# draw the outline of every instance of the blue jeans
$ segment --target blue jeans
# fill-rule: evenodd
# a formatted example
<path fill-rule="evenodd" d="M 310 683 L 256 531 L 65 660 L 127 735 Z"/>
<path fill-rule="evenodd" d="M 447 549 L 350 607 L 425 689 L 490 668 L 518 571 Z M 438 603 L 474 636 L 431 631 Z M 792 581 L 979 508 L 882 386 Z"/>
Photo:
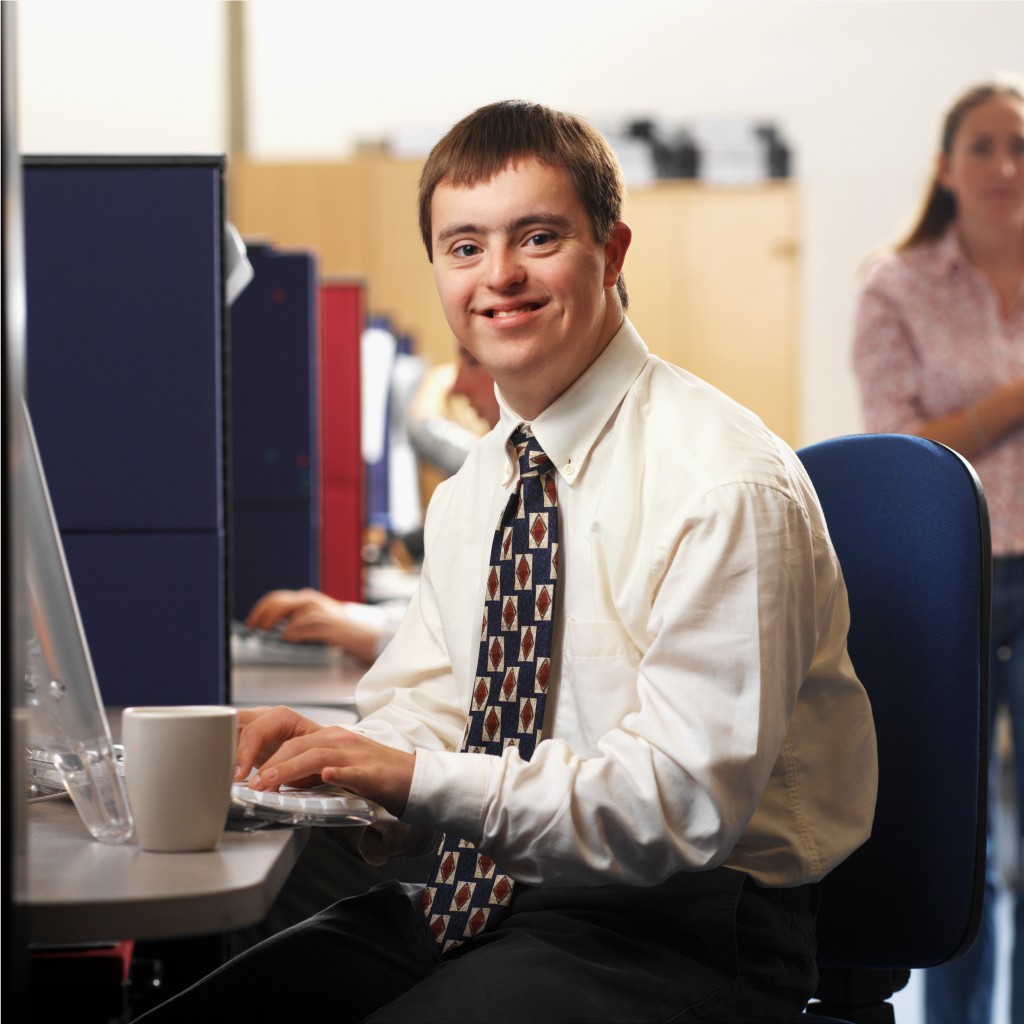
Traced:
<path fill-rule="evenodd" d="M 1012 728 L 1017 809 L 1018 857 L 1024 847 L 1024 661 L 1024 556 L 994 559 L 993 576 L 991 683 L 991 722 L 1001 706 L 1007 707 Z M 978 937 L 967 953 L 951 964 L 928 970 L 925 976 L 925 1019 L 928 1024 L 991 1024 L 996 961 L 996 895 L 998 867 L 997 858 L 990 856 L 986 884 L 984 913 Z M 1024 896 L 1019 884 L 1014 894 L 1013 943 L 1010 980 L 1011 1024 L 1024 1024 Z M 992 854 L 995 823 L 1001 811 L 994 792 L 989 802 L 989 850 Z"/>

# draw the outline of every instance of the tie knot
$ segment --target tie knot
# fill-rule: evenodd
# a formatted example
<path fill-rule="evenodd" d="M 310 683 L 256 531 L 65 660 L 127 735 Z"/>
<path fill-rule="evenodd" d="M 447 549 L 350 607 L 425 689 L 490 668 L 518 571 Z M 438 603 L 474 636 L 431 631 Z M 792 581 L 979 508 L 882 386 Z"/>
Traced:
<path fill-rule="evenodd" d="M 541 448 L 530 427 L 523 425 L 516 429 L 512 436 L 512 442 L 515 447 L 519 461 L 520 477 L 532 476 L 551 467 L 551 461 Z"/>

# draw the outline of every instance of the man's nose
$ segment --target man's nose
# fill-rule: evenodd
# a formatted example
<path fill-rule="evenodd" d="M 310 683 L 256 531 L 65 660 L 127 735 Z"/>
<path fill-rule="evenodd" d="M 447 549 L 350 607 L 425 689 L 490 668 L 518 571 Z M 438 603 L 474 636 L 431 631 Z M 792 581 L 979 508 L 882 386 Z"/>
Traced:
<path fill-rule="evenodd" d="M 515 250 L 493 249 L 489 255 L 487 271 L 487 285 L 496 290 L 505 290 L 521 283 L 525 278 L 525 269 L 521 260 Z"/>

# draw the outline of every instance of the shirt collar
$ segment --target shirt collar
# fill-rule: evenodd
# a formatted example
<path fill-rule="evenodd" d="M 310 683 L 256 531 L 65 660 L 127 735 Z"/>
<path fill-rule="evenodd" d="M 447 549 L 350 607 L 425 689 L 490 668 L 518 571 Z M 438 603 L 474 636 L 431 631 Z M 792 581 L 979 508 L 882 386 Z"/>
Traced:
<path fill-rule="evenodd" d="M 978 287 L 991 296 L 993 302 L 998 302 L 993 286 L 983 273 L 970 260 L 964 250 L 956 224 L 951 223 L 942 237 L 936 241 L 933 251 L 934 268 L 937 274 L 945 278 L 951 278 L 958 275 L 965 275 L 968 280 L 973 280 Z M 1022 285 L 1016 301 L 1020 302 L 1024 295 L 1024 285 Z"/>
<path fill-rule="evenodd" d="M 573 486 L 580 477 L 595 443 L 649 358 L 648 349 L 628 320 L 624 319 L 620 328 L 602 353 L 566 391 L 531 422 L 533 433 L 566 484 Z M 500 429 L 507 445 L 510 435 L 523 420 L 505 404 L 499 389 Z"/>

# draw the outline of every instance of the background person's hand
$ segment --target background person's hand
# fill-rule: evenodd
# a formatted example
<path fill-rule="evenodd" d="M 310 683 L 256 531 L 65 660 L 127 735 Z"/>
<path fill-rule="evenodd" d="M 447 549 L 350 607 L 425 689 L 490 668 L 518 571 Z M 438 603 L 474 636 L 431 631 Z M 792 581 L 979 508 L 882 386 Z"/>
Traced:
<path fill-rule="evenodd" d="M 382 634 L 379 615 L 375 615 L 372 607 L 337 600 L 310 588 L 298 590 L 277 590 L 269 592 L 256 602 L 246 620 L 246 625 L 252 629 L 271 630 L 280 625 L 280 637 L 288 642 L 322 643 L 336 646 L 366 663 L 372 662 L 376 655 Z"/>

